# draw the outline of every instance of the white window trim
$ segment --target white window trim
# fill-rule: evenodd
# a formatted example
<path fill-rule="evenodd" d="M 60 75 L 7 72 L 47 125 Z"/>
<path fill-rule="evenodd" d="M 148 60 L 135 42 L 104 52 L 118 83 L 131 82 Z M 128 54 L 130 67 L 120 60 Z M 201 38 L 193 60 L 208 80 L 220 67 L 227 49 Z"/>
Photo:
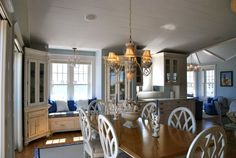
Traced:
<path fill-rule="evenodd" d="M 89 95 L 92 97 L 94 97 L 96 92 L 96 85 L 95 87 L 96 81 L 96 74 L 95 76 L 96 68 L 95 64 L 96 58 L 96 56 L 86 56 L 80 55 L 78 64 L 90 64 L 89 68 L 90 70 L 88 76 L 90 80 L 89 81 Z M 49 75 L 49 80 L 48 84 L 49 90 L 48 88 L 49 95 L 51 94 L 52 82 L 51 84 L 52 78 L 52 63 L 65 63 L 70 64 L 69 61 L 69 57 L 72 55 L 58 54 L 48 54 L 49 64 L 49 71 L 48 69 Z M 68 69 L 68 80 L 69 84 L 68 85 L 73 83 L 71 78 L 69 77 L 72 76 L 73 70 L 74 69 Z M 68 89 L 68 98 L 66 99 L 72 99 L 74 98 L 70 98 L 73 93 L 73 90 L 75 89 Z M 72 87 L 74 86 L 70 86 L 68 87 Z M 68 66 L 69 68 L 69 65 Z"/>
<path fill-rule="evenodd" d="M 5 20 L 0 20 L 0 75 L 1 73 L 0 80 L 0 130 L 0 151 L 1 155 L 0 155 L 2 158 L 5 157 L 5 86 L 6 62 L 6 46 L 7 28 L 8 22 Z"/>
<path fill-rule="evenodd" d="M 206 99 L 208 96 L 206 96 L 206 87 L 205 89 L 206 83 L 206 71 L 204 70 L 214 70 L 214 76 L 215 74 L 214 79 L 214 96 L 216 96 L 216 65 L 203 65 L 202 67 L 201 65 L 201 69 L 203 74 L 201 81 L 202 80 L 201 84 L 202 88 L 202 93 L 204 98 Z"/>
<path fill-rule="evenodd" d="M 197 72 L 195 71 L 193 71 L 193 76 L 194 84 L 193 82 L 194 86 L 194 97 L 198 96 L 197 95 Z M 188 85 L 188 80 L 187 83 Z"/>

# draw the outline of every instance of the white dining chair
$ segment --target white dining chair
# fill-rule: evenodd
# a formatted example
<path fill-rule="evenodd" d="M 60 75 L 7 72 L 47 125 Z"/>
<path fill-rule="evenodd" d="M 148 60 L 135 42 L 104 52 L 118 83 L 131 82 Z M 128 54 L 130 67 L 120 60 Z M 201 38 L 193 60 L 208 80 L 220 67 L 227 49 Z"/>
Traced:
<path fill-rule="evenodd" d="M 220 126 L 213 126 L 209 128 L 204 130 L 197 135 L 193 141 L 190 146 L 187 154 L 187 158 L 193 158 L 197 157 L 206 158 L 224 158 L 224 156 L 226 148 L 227 141 L 226 139 L 226 135 L 224 129 Z"/>
<path fill-rule="evenodd" d="M 104 158 L 116 158 L 118 155 L 118 139 L 115 131 L 113 126 L 109 120 L 103 115 L 99 115 L 98 118 L 98 126 L 99 134 L 103 151 L 104 151 Z"/>
<path fill-rule="evenodd" d="M 141 114 L 141 118 L 144 120 L 150 120 L 151 119 L 151 115 L 154 111 L 158 110 L 157 113 L 158 111 L 158 115 L 160 113 L 158 109 L 156 103 L 152 102 L 148 103 L 144 106 L 144 107 Z"/>
<path fill-rule="evenodd" d="M 175 108 L 171 113 L 168 118 L 168 125 L 173 127 L 176 128 L 187 131 L 194 133 L 195 133 L 196 129 L 196 121 L 193 114 L 188 108 L 184 107 L 177 107 L 179 108 Z"/>
<path fill-rule="evenodd" d="M 89 111 L 87 112 L 91 115 L 94 114 L 104 114 L 105 112 L 105 102 L 104 102 L 101 100 L 94 100 L 91 102 L 90 103 L 87 110 Z"/>
<path fill-rule="evenodd" d="M 91 158 L 102 157 L 104 156 L 103 150 L 99 139 L 91 139 L 91 129 L 90 122 L 84 110 L 80 108 L 79 110 L 80 124 L 82 134 L 83 138 L 84 151 L 85 155 L 88 154 Z"/>

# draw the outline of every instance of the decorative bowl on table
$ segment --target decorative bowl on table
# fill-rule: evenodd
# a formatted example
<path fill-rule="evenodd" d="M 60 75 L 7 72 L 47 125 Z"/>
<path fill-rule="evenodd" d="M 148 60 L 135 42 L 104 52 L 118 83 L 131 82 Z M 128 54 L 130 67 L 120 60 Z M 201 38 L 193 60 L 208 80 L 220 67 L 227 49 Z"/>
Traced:
<path fill-rule="evenodd" d="M 127 121 L 122 125 L 128 128 L 133 128 L 137 127 L 136 123 L 134 122 L 139 118 L 140 114 L 140 111 L 132 112 L 134 111 L 124 111 L 121 113 L 121 117 L 125 119 Z"/>

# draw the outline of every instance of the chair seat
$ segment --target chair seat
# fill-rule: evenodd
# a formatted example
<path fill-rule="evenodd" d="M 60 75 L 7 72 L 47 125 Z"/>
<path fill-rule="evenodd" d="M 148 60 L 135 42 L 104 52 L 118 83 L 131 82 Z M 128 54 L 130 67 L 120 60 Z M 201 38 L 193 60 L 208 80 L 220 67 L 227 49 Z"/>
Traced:
<path fill-rule="evenodd" d="M 102 147 L 100 141 L 100 139 L 94 139 L 96 140 L 91 140 L 90 143 L 91 146 L 90 146 L 84 142 L 84 147 L 85 151 L 91 155 L 93 153 L 89 153 L 91 152 L 90 150 L 92 147 L 94 157 L 103 157 L 104 155 Z"/>
<path fill-rule="evenodd" d="M 96 139 L 94 140 L 93 140 L 90 142 L 93 149 L 94 153 L 103 153 L 103 151 L 100 141 L 100 139 Z"/>

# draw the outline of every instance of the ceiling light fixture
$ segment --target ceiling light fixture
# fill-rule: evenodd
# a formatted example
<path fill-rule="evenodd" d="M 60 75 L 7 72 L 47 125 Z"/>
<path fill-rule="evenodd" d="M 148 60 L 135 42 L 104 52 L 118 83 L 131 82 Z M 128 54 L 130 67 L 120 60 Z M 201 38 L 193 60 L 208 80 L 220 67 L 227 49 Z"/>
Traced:
<path fill-rule="evenodd" d="M 69 57 L 69 62 L 72 67 L 73 67 L 77 66 L 75 65 L 78 64 L 79 60 L 79 56 L 76 54 L 77 48 L 72 48 L 73 50 L 73 55 Z"/>
<path fill-rule="evenodd" d="M 94 14 L 88 14 L 84 16 L 85 21 L 89 21 L 88 22 L 92 21 L 96 19 L 96 15 Z"/>
<path fill-rule="evenodd" d="M 136 70 L 137 65 L 138 66 L 143 74 L 143 75 L 148 76 L 151 72 L 152 59 L 151 55 L 150 50 L 144 50 L 144 52 L 142 56 L 142 61 L 141 66 L 137 61 L 137 59 L 135 53 L 135 46 L 132 40 L 131 17 L 132 10 L 131 9 L 131 0 L 130 0 L 129 7 L 129 41 L 130 42 L 126 43 L 126 51 L 123 57 L 123 58 L 119 59 L 121 58 L 113 52 L 109 52 L 109 54 L 107 60 L 110 67 L 117 73 L 120 71 L 122 66 L 125 66 L 126 78 L 130 81 L 134 78 Z"/>
<path fill-rule="evenodd" d="M 193 58 L 192 60 L 193 56 L 193 52 L 191 55 L 190 53 L 190 62 L 191 63 L 187 64 L 187 71 L 196 71 L 200 70 L 200 66 L 198 64 L 194 63 L 193 62 Z"/>

